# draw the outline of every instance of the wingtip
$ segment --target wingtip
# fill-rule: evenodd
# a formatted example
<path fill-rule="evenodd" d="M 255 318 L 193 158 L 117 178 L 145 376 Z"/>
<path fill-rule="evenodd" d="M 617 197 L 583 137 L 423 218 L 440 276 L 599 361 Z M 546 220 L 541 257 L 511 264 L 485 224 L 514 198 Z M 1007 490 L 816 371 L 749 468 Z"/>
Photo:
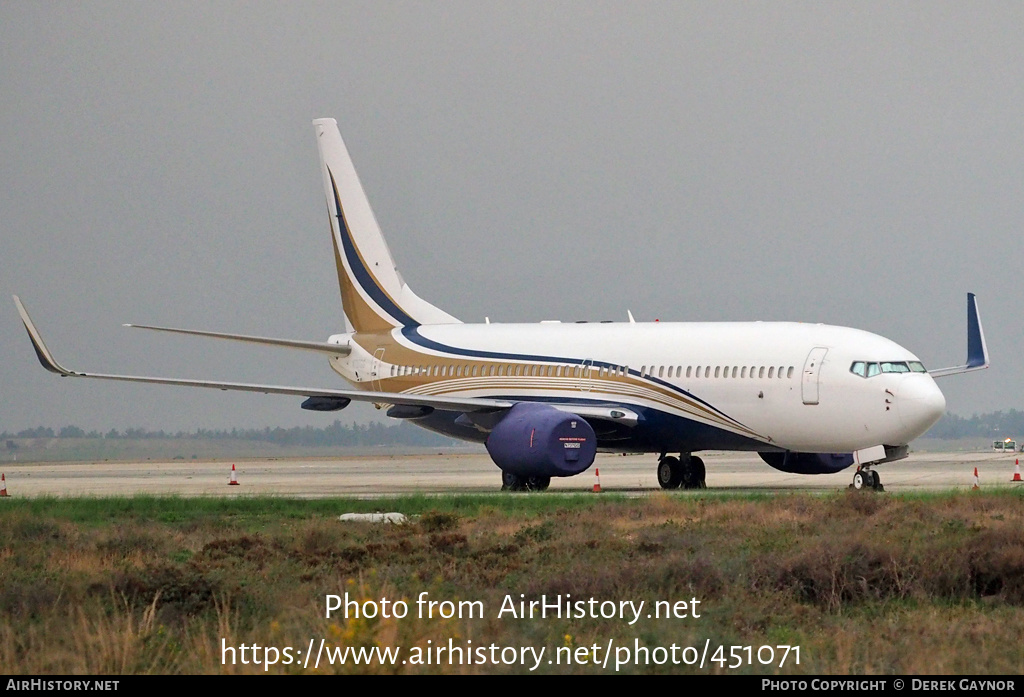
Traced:
<path fill-rule="evenodd" d="M 50 352 L 43 341 L 39 332 L 20 299 L 17 295 L 12 295 L 14 301 L 38 359 L 44 368 L 49 371 L 63 376 L 76 375 L 71 371 L 67 370 L 59 364 Z"/>

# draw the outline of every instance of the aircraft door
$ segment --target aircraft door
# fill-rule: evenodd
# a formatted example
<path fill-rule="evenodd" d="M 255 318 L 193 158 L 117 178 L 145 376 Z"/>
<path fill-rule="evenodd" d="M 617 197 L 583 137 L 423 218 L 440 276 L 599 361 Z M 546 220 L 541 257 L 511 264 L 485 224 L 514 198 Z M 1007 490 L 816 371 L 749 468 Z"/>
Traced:
<path fill-rule="evenodd" d="M 383 364 L 383 360 L 385 351 L 385 347 L 380 347 L 375 350 L 372 361 L 370 375 L 372 381 L 373 389 L 378 392 L 382 390 L 380 381 L 382 376 Z"/>
<path fill-rule="evenodd" d="M 578 386 L 581 391 L 590 391 L 591 387 L 590 383 L 593 365 L 593 359 L 585 359 L 579 368 L 579 379 Z"/>
<path fill-rule="evenodd" d="M 819 384 L 820 368 L 828 349 L 824 347 L 815 347 L 809 353 L 805 362 L 802 375 L 802 393 L 803 403 L 807 405 L 817 405 L 819 402 Z"/>

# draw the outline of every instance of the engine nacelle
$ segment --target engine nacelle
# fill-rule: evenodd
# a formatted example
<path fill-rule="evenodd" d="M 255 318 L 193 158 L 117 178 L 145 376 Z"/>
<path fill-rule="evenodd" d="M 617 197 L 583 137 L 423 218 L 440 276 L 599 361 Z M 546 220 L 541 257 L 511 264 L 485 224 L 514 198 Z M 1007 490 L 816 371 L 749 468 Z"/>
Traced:
<path fill-rule="evenodd" d="M 492 430 L 485 443 L 488 452 L 495 464 L 502 470 L 519 476 L 568 477 L 584 471 L 594 462 L 597 446 L 595 433 L 587 421 L 577 415 L 559 410 L 544 404 L 522 402 L 514 405 Z"/>
<path fill-rule="evenodd" d="M 345 408 L 351 403 L 351 399 L 340 397 L 332 397 L 314 396 L 308 398 L 300 405 L 302 409 L 324 412 L 341 410 Z"/>
<path fill-rule="evenodd" d="M 854 464 L 854 456 L 849 453 L 808 453 L 787 451 L 785 452 L 759 452 L 760 457 L 770 466 L 783 472 L 799 474 L 829 474 L 838 472 Z"/>

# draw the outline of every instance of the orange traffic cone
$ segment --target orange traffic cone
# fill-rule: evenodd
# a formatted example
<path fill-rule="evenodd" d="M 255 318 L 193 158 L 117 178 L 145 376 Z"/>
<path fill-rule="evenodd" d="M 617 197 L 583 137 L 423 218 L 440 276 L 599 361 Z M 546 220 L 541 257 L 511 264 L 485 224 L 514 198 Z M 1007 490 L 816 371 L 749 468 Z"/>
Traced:
<path fill-rule="evenodd" d="M 593 487 L 593 493 L 601 493 L 601 489 L 599 473 L 599 468 L 595 468 L 595 483 Z"/>
<path fill-rule="evenodd" d="M 977 467 L 975 467 L 974 470 L 974 476 L 973 474 L 974 482 L 971 490 L 976 490 L 980 489 L 979 483 L 979 479 Z"/>
<path fill-rule="evenodd" d="M 1015 459 L 1015 468 L 1013 477 L 1011 481 L 1014 482 L 1021 482 L 1023 481 L 1020 474 L 1019 459 Z"/>
<path fill-rule="evenodd" d="M 237 480 L 235 466 L 233 462 L 232 466 L 230 478 L 229 485 L 239 485 L 239 482 Z"/>
<path fill-rule="evenodd" d="M 6 486 L 5 475 L 2 473 L 0 473 L 0 497 L 9 497 Z"/>

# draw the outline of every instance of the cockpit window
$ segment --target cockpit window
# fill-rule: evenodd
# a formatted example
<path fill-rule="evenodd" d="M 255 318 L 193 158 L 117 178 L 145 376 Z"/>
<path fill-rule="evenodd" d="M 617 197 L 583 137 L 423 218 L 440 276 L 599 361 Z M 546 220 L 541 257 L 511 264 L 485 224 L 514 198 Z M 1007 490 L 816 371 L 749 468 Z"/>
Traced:
<path fill-rule="evenodd" d="M 869 378 L 884 373 L 905 373 L 910 372 L 923 373 L 927 372 L 921 361 L 896 361 L 878 362 L 854 361 L 851 365 L 850 372 L 861 377 Z"/>

